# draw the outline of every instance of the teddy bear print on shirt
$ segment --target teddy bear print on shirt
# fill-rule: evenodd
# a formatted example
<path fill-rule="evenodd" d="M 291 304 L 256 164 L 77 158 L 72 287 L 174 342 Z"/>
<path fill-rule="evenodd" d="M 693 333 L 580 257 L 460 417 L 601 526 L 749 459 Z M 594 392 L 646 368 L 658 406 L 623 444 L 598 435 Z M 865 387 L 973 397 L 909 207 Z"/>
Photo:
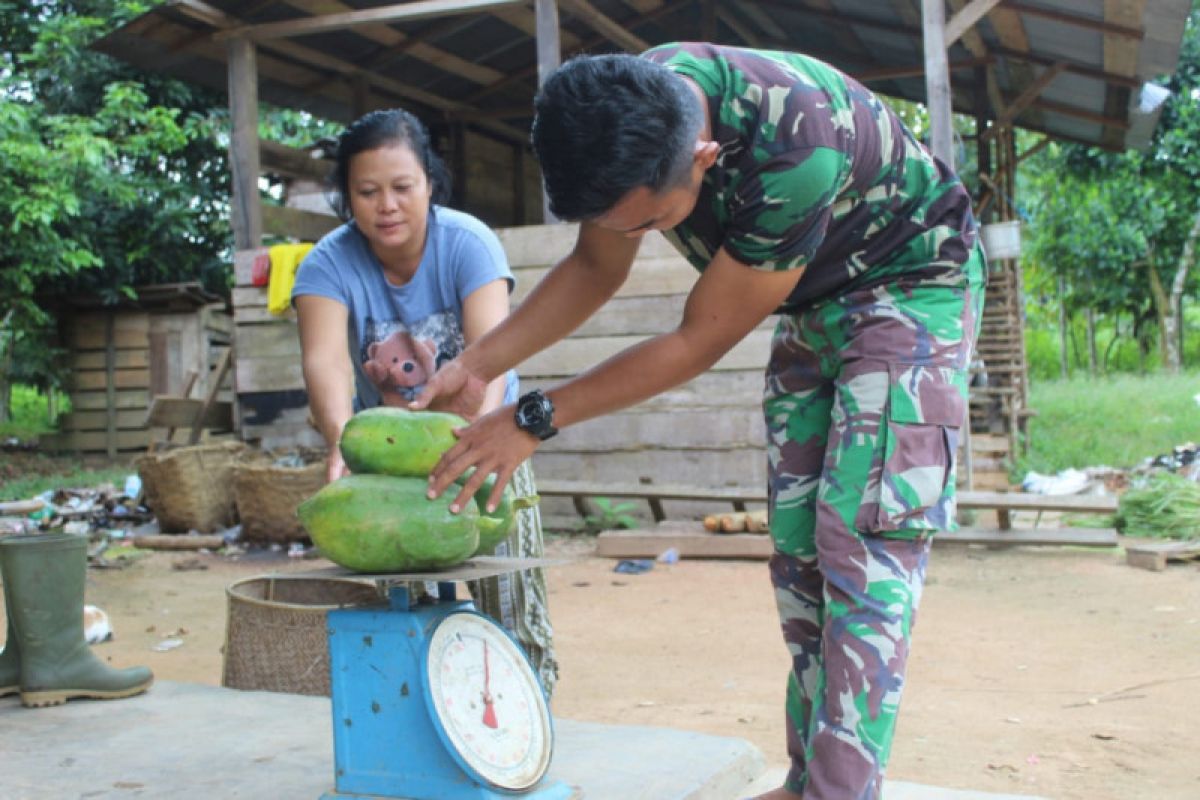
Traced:
<path fill-rule="evenodd" d="M 416 396 L 442 363 L 455 357 L 462 350 L 462 336 L 456 318 L 451 314 L 436 314 L 408 328 L 398 321 L 380 322 L 369 319 L 366 328 L 367 341 L 364 347 L 362 368 L 364 373 L 379 392 L 384 405 L 404 406 Z"/>

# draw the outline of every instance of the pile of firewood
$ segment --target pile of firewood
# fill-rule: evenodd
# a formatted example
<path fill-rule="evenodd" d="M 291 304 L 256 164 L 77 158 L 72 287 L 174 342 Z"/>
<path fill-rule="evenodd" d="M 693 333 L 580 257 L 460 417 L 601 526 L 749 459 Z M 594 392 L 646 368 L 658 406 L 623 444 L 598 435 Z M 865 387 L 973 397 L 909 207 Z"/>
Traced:
<path fill-rule="evenodd" d="M 767 510 L 762 510 L 745 512 L 734 512 L 723 514 L 707 515 L 704 520 L 704 526 L 707 531 L 721 533 L 766 533 L 768 529 Z"/>

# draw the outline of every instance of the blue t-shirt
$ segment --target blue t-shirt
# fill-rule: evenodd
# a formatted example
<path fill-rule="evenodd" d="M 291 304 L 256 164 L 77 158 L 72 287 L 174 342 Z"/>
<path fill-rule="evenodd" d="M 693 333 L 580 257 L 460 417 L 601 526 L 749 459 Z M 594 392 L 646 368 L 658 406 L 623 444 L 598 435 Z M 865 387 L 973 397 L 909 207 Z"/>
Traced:
<path fill-rule="evenodd" d="M 356 385 L 355 411 L 380 405 L 406 406 L 441 364 L 456 357 L 464 348 L 462 312 L 464 299 L 480 287 L 503 277 L 511 290 L 515 282 L 499 240 L 487 226 L 470 215 L 440 206 L 430 207 L 425 252 L 413 278 L 405 286 L 393 286 L 386 280 L 382 266 L 352 220 L 323 237 L 305 258 L 298 271 L 291 296 L 316 295 L 342 302 L 349 310 L 348 333 Z M 519 392 L 515 371 L 506 375 L 505 403 L 515 401 Z"/>

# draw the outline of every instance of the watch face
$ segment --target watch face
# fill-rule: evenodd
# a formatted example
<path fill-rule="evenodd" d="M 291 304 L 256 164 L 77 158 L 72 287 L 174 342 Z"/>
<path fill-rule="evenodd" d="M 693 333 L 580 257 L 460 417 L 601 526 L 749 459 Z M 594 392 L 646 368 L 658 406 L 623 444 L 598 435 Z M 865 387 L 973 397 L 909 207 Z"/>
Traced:
<path fill-rule="evenodd" d="M 450 751 L 470 770 L 486 782 L 505 790 L 529 789 L 543 777 L 549 765 L 552 741 L 550 717 L 540 684 L 520 649 L 502 629 L 481 615 L 465 611 L 445 617 L 430 638 L 426 663 L 429 699 Z"/>
<path fill-rule="evenodd" d="M 539 396 L 524 398 L 519 409 L 520 419 L 523 427 L 532 432 L 540 432 L 546 430 L 550 424 L 550 415 L 546 406 L 546 401 Z"/>

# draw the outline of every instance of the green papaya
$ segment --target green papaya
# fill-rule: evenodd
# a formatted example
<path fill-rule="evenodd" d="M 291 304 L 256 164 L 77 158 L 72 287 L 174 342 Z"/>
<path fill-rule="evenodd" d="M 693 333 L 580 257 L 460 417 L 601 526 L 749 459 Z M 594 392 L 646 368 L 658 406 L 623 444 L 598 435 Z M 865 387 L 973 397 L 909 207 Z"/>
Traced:
<path fill-rule="evenodd" d="M 537 505 L 539 499 L 536 495 L 527 497 L 516 497 L 510 485 L 505 487 L 500 501 L 493 512 L 487 512 L 486 506 L 496 481 L 495 475 L 490 475 L 476 492 L 474 498 L 479 515 L 480 540 L 476 555 L 490 555 L 497 545 L 508 537 L 516 526 L 517 511 Z"/>
<path fill-rule="evenodd" d="M 338 565 L 360 572 L 375 573 L 400 572 L 446 568 L 460 563 L 475 554 L 479 547 L 479 512 L 470 504 L 456 515 L 448 511 L 454 495 L 449 492 L 434 500 L 426 499 L 427 483 L 425 478 L 362 474 L 352 474 L 327 485 L 297 507 L 297 515 L 322 554 Z"/>
<path fill-rule="evenodd" d="M 402 408 L 381 406 L 361 411 L 354 415 L 343 428 L 339 444 L 344 461 L 351 472 L 397 476 L 426 477 L 441 457 L 456 441 L 453 430 L 468 425 L 464 418 L 449 413 L 429 411 L 411 411 Z"/>

